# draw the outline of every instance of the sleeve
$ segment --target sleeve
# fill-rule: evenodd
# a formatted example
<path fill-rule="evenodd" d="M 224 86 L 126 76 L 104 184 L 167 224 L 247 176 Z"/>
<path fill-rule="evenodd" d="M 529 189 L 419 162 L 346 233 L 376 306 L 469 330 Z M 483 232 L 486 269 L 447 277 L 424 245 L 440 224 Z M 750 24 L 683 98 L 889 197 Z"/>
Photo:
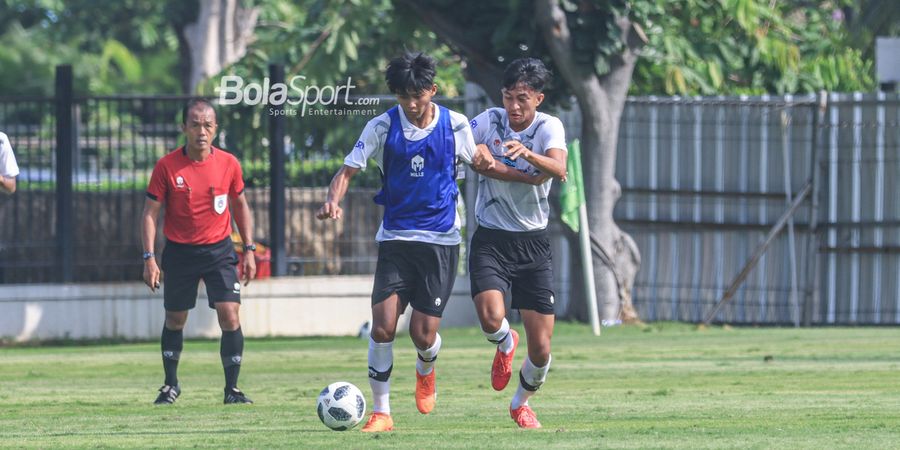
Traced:
<path fill-rule="evenodd" d="M 472 131 L 472 134 L 475 144 L 487 144 L 490 127 L 490 117 L 489 110 L 485 110 L 469 122 L 470 127 Z"/>
<path fill-rule="evenodd" d="M 544 128 L 544 143 L 543 147 L 545 151 L 551 148 L 556 148 L 568 152 L 567 147 L 565 134 L 565 130 L 561 121 L 555 117 L 550 117 Z"/>
<path fill-rule="evenodd" d="M 151 176 L 147 191 L 147 197 L 158 202 L 164 202 L 167 191 L 167 176 L 166 171 L 161 159 L 154 168 Z"/>
<path fill-rule="evenodd" d="M 242 168 L 239 162 L 234 158 L 234 169 L 232 172 L 232 178 L 231 183 L 229 189 L 229 196 L 233 198 L 237 197 L 243 192 L 245 188 L 245 184 L 243 179 Z"/>
<path fill-rule="evenodd" d="M 451 120 L 451 126 L 453 130 L 456 149 L 456 156 L 467 164 L 471 164 L 474 157 L 476 144 L 473 138 L 472 129 L 468 120 L 464 115 L 452 111 L 450 112 Z"/>
<path fill-rule="evenodd" d="M 367 166 L 367 162 L 369 158 L 374 158 L 380 167 L 383 153 L 383 148 L 385 140 L 390 124 L 390 117 L 386 114 L 382 114 L 368 122 L 351 152 L 344 158 L 344 164 L 348 166 L 365 170 Z"/>
<path fill-rule="evenodd" d="M 7 135 L 3 133 L 0 133 L 0 176 L 9 177 L 16 177 L 19 173 L 19 169 L 9 140 Z"/>

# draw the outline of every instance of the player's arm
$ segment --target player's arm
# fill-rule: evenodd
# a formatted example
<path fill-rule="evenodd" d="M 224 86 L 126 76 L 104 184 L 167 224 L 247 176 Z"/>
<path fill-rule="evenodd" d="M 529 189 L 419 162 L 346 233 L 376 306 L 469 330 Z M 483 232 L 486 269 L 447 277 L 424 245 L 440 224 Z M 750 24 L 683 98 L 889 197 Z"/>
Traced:
<path fill-rule="evenodd" d="M 141 240 L 144 253 L 154 253 L 154 249 L 157 227 L 157 221 L 162 203 L 148 197 L 145 201 L 141 222 Z M 160 270 L 157 264 L 155 257 L 150 257 L 144 260 L 143 279 L 153 293 L 158 289 L 160 280 Z"/>
<path fill-rule="evenodd" d="M 349 187 L 350 181 L 354 175 L 360 171 L 360 168 L 351 167 L 345 164 L 338 171 L 334 176 L 330 184 L 325 202 L 321 208 L 317 211 L 316 216 L 319 220 L 329 219 L 340 219 L 342 216 L 342 208 L 339 206 Z"/>
<path fill-rule="evenodd" d="M 531 175 L 527 174 L 501 163 L 496 163 L 486 169 L 479 168 L 473 165 L 473 170 L 484 176 L 503 181 L 514 182 L 536 185 L 542 184 L 550 177 L 542 173 Z M 477 144 L 478 151 L 485 151 L 490 155 L 490 151 L 485 144 Z"/>
<path fill-rule="evenodd" d="M 14 177 L 0 176 L 0 191 L 7 194 L 13 194 L 16 190 L 16 178 Z"/>
<path fill-rule="evenodd" d="M 253 234 L 253 221 L 252 212 L 247 201 L 245 193 L 241 192 L 238 196 L 230 199 L 231 208 L 233 216 L 243 243 L 247 245 L 254 243 Z M 256 271 L 255 256 L 254 252 L 245 250 L 244 254 L 242 271 L 243 275 L 242 280 L 245 286 L 256 276 Z"/>
<path fill-rule="evenodd" d="M 543 174 L 565 181 L 566 179 L 566 166 L 567 152 L 559 148 L 548 148 L 545 155 L 540 155 L 535 153 L 526 147 L 520 141 L 508 141 L 503 144 L 508 150 L 503 155 L 514 161 L 519 157 L 523 158 Z"/>

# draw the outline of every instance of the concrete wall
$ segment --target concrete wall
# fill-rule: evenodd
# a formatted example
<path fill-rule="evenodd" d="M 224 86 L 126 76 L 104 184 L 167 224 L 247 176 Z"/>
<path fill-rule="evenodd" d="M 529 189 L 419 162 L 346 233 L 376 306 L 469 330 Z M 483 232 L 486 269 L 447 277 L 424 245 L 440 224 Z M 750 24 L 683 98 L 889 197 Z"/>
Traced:
<path fill-rule="evenodd" d="M 164 314 L 161 291 L 153 295 L 143 283 L 107 283 L 97 284 L 11 285 L 0 286 L 0 338 L 21 342 L 26 341 L 67 338 L 72 339 L 121 338 L 136 339 L 157 339 L 163 324 Z M 371 319 L 370 296 L 373 281 L 372 276 L 343 276 L 339 277 L 297 277 L 254 281 L 243 290 L 241 311 L 242 327 L 246 337 L 280 336 L 356 335 L 362 324 Z M 444 313 L 443 326 L 467 326 L 476 324 L 477 320 L 469 293 L 468 278 L 458 277 L 452 297 Z M 191 312 L 185 332 L 185 337 L 218 337 L 220 333 L 214 311 L 207 307 L 206 294 L 202 282 L 197 307 Z M 399 328 L 407 329 L 409 310 L 401 318 Z"/>

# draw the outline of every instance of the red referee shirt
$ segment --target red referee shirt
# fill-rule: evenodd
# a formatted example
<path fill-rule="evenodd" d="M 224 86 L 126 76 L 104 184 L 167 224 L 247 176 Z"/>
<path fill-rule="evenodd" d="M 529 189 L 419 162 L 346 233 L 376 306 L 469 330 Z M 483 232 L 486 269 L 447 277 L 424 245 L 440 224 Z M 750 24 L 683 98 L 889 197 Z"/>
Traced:
<path fill-rule="evenodd" d="M 147 196 L 152 199 L 164 203 L 166 208 L 163 231 L 167 239 L 179 243 L 196 245 L 220 242 L 231 234 L 231 216 L 228 210 L 228 197 L 235 198 L 243 192 L 244 186 L 240 164 L 233 155 L 211 146 L 211 153 L 206 160 L 198 162 L 189 158 L 184 147 L 179 148 L 162 157 L 155 166 L 148 187 Z"/>

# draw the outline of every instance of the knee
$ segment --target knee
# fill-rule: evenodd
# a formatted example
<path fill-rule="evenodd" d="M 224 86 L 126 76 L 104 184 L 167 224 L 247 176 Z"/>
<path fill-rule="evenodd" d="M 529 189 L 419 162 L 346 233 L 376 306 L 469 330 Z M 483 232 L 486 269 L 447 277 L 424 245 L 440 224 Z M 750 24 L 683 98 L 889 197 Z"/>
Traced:
<path fill-rule="evenodd" d="M 538 344 L 535 349 L 529 348 L 528 352 L 529 358 L 534 365 L 538 367 L 543 367 L 547 365 L 550 361 L 550 346 L 549 342 L 545 344 Z"/>
<path fill-rule="evenodd" d="M 489 290 L 477 294 L 473 299 L 476 311 L 479 317 L 483 331 L 491 333 L 499 329 L 506 314 L 506 310 L 503 301 L 503 296 L 499 291 L 493 290 Z"/>
<path fill-rule="evenodd" d="M 376 327 L 371 330 L 370 337 L 376 342 L 381 343 L 390 342 L 394 340 L 395 336 L 395 332 L 386 328 L 382 327 Z"/>
<path fill-rule="evenodd" d="M 218 321 L 221 329 L 224 331 L 234 331 L 240 328 L 240 323 L 239 319 L 237 315 L 231 315 L 223 317 L 219 317 Z"/>
<path fill-rule="evenodd" d="M 240 324 L 239 315 L 235 312 L 230 312 L 223 314 L 219 314 L 218 318 L 218 322 L 222 331 L 234 331 L 240 328 Z"/>
<path fill-rule="evenodd" d="M 430 348 L 435 344 L 436 340 L 436 333 L 421 332 L 415 333 L 410 332 L 410 336 L 416 348 L 422 350 Z"/>
<path fill-rule="evenodd" d="M 488 333 L 492 333 L 496 332 L 501 328 L 503 317 L 501 316 L 500 318 L 486 317 L 481 320 L 481 327 L 483 332 Z"/>
<path fill-rule="evenodd" d="M 183 329 L 186 323 L 187 315 L 181 312 L 173 313 L 167 312 L 165 318 L 165 327 L 170 330 L 174 331 L 178 331 Z"/>

